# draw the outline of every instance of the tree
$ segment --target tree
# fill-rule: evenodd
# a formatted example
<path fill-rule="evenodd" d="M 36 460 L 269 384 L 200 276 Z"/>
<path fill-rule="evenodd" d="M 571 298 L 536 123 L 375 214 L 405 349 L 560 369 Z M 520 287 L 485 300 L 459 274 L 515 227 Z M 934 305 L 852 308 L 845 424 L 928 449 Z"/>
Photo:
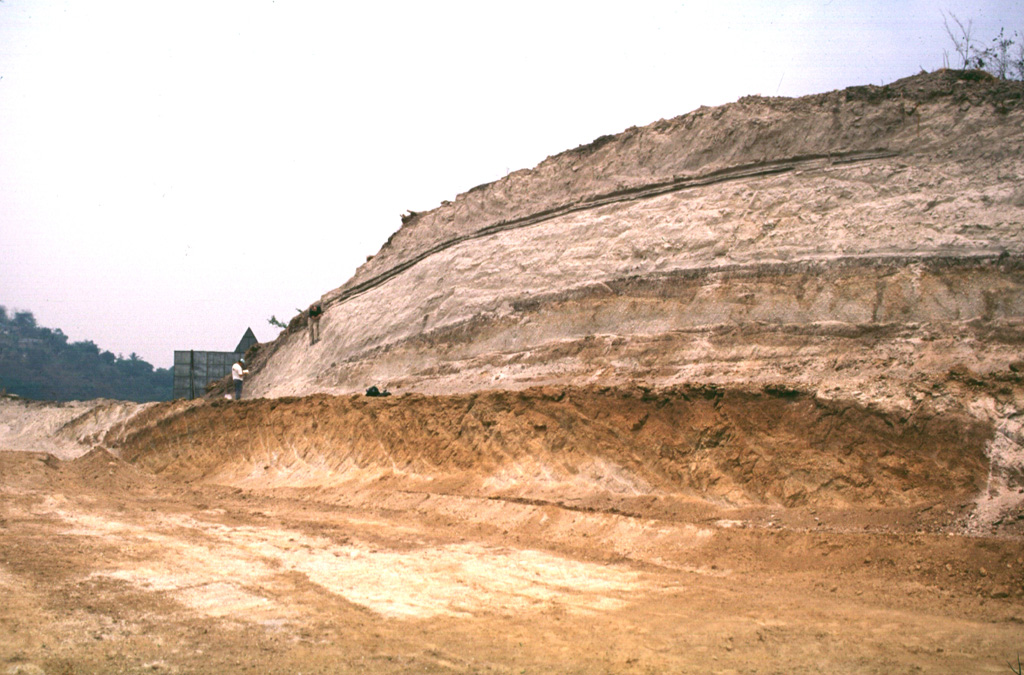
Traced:
<path fill-rule="evenodd" d="M 36 321 L 33 314 L 28 311 L 17 311 L 14 316 L 14 323 L 17 327 L 25 329 L 31 329 L 36 327 Z"/>
<path fill-rule="evenodd" d="M 68 343 L 66 335 L 60 330 L 38 326 L 31 312 L 15 312 L 13 318 L 4 307 L 0 315 L 0 381 L 7 392 L 34 399 L 49 400 L 66 400 L 100 398 L 111 398 L 141 402 L 167 400 L 171 397 L 173 376 L 170 369 L 156 369 L 133 353 L 127 360 L 101 348 L 91 341 Z"/>
<path fill-rule="evenodd" d="M 72 347 L 84 353 L 92 355 L 99 356 L 100 351 L 97 345 L 90 340 L 89 340 L 72 343 Z"/>

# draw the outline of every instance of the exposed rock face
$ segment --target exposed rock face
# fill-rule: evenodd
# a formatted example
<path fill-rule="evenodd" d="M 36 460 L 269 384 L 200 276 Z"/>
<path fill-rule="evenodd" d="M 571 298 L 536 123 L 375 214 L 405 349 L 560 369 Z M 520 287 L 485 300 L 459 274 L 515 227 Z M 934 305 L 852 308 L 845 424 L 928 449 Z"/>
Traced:
<path fill-rule="evenodd" d="M 833 398 L 906 407 L 927 396 L 950 372 L 1005 373 L 1020 356 L 1024 333 L 1024 114 L 1020 86 L 950 70 L 902 80 L 886 87 L 860 87 L 797 99 L 750 98 L 603 138 L 468 192 L 430 212 L 414 215 L 349 282 L 323 296 L 322 340 L 313 347 L 302 329 L 282 335 L 246 389 L 254 396 L 355 392 L 383 382 L 394 390 L 446 393 L 547 384 L 786 385 Z"/>
<path fill-rule="evenodd" d="M 548 503 L 598 499 L 647 500 L 651 494 L 684 498 L 695 496 L 737 503 L 774 503 L 789 506 L 893 506 L 968 499 L 984 486 L 989 467 L 983 450 L 993 434 L 992 426 L 963 415 L 893 415 L 853 404 L 828 402 L 790 391 L 753 392 L 709 387 L 669 389 L 659 392 L 545 387 L 514 392 L 499 391 L 447 396 L 413 395 L 388 399 L 318 396 L 237 403 L 220 400 L 186 410 L 128 436 L 118 448 L 122 457 L 176 481 L 209 480 L 230 486 L 322 488 L 386 483 L 409 494 L 464 493 L 478 498 L 529 500 Z"/>

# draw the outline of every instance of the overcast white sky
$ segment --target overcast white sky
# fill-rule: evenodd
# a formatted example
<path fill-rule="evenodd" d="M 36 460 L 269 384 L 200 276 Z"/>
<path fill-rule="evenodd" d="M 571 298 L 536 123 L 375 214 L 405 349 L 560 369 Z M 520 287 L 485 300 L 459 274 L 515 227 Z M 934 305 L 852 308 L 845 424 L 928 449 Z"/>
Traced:
<path fill-rule="evenodd" d="M 975 36 L 989 41 L 1001 27 L 1024 32 L 1024 0 L 800 0 L 768 2 L 708 1 L 326 2 L 251 0 L 154 2 L 141 0 L 0 0 L 0 306 L 33 311 L 39 323 L 125 356 L 134 351 L 157 367 L 170 367 L 175 349 L 232 350 L 248 326 L 265 342 L 279 332 L 266 323 L 271 314 L 286 321 L 323 293 L 339 286 L 398 228 L 404 210 L 428 210 L 466 190 L 602 136 L 752 94 L 797 96 L 864 84 L 882 84 L 943 65 L 943 53 L 953 51 L 944 31 L 942 10 L 973 21 Z"/>

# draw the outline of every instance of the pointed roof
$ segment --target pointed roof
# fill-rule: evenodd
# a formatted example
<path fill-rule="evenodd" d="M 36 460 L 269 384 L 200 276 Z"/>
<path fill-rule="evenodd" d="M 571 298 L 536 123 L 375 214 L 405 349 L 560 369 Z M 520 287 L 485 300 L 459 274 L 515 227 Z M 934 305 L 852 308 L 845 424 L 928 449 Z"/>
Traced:
<path fill-rule="evenodd" d="M 257 344 L 258 342 L 250 326 L 246 331 L 234 351 L 236 353 L 240 353 L 244 354 L 253 344 Z"/>

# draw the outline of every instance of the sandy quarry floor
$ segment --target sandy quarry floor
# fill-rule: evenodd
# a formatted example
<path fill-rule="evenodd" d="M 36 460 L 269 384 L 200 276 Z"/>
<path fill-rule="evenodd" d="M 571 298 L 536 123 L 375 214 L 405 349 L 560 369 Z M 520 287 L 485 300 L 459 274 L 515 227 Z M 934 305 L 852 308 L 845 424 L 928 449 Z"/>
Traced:
<path fill-rule="evenodd" d="M 656 505 L 627 514 L 421 492 L 402 496 L 385 488 L 252 490 L 170 482 L 98 450 L 72 462 L 27 452 L 0 452 L 0 673 L 232 672 L 589 673 L 1011 672 L 1007 662 L 1024 650 L 1024 550 L 1018 537 L 955 537 L 942 530 L 970 505 L 947 503 L 920 510 L 726 509 L 705 503 Z M 625 556 L 613 545 L 643 529 L 648 548 Z"/>

